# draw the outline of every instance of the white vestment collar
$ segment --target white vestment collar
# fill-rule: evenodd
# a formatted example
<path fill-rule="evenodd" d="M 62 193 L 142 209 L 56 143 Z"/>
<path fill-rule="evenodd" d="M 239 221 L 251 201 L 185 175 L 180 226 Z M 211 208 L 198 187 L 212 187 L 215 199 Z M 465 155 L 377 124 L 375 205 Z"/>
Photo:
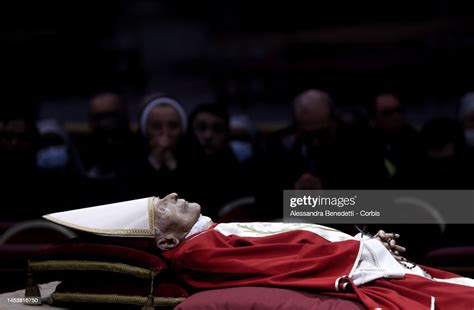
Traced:
<path fill-rule="evenodd" d="M 190 231 L 186 236 L 185 238 L 187 238 L 193 235 L 206 230 L 214 223 L 210 217 L 204 216 L 201 213 L 200 216 L 198 220 L 193 226 Z"/>

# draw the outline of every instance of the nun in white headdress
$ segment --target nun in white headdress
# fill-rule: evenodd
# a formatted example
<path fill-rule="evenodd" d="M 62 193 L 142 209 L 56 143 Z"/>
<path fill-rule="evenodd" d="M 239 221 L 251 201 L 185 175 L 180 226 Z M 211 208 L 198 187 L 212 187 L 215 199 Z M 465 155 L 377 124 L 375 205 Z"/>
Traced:
<path fill-rule="evenodd" d="M 164 191 L 171 190 L 175 185 L 179 187 L 178 179 L 180 178 L 183 137 L 186 131 L 187 117 L 182 105 L 175 99 L 161 94 L 149 96 L 145 101 L 139 117 L 139 129 L 144 139 L 146 152 L 142 161 L 137 170 L 138 183 L 134 195 L 145 196 L 154 195 L 158 193 L 151 191 L 159 188 Z"/>

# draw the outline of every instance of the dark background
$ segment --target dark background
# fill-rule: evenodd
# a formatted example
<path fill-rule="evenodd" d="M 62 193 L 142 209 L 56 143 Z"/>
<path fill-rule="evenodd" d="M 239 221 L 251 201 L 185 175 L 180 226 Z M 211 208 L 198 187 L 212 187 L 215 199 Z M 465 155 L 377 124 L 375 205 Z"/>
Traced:
<path fill-rule="evenodd" d="M 226 106 L 232 114 L 246 113 L 255 121 L 264 137 L 291 123 L 291 102 L 296 95 L 311 88 L 328 91 L 338 109 L 362 111 L 382 92 L 393 92 L 399 96 L 410 124 L 418 131 L 428 120 L 442 116 L 456 118 L 459 100 L 467 91 L 474 91 L 474 34 L 473 5 L 455 1 L 295 1 L 280 3 L 276 1 L 156 1 L 150 0 L 70 1 L 1 1 L 0 6 L 0 113 L 21 110 L 35 119 L 54 118 L 65 124 L 80 149 L 88 151 L 94 146 L 84 142 L 90 133 L 87 122 L 90 97 L 100 92 L 116 92 L 124 98 L 130 121 L 135 125 L 141 100 L 146 94 L 161 91 L 181 102 L 188 113 L 202 102 L 217 102 Z M 54 184 L 47 178 L 33 179 L 27 166 L 20 174 L 13 169 L 9 176 L 6 171 L 11 162 L 1 160 L 2 170 L 0 233 L 15 226 L 17 219 L 5 221 L 5 212 L 14 211 L 24 219 L 38 219 L 40 214 L 130 199 L 120 198 L 122 184 L 117 180 L 100 185 L 80 174 L 69 183 L 60 176 Z M 407 237 L 401 240 L 416 258 L 438 246 L 469 245 L 471 249 L 453 256 L 453 266 L 465 262 L 472 275 L 472 239 L 465 231 L 473 231 L 471 226 L 456 226 L 442 239 L 426 227 L 400 225 L 389 229 Z M 0 246 L 0 278 L 6 279 L 0 286 L 0 292 L 24 287 L 26 261 L 39 249 L 37 243 L 56 242 L 47 233 L 28 233 L 26 240 L 10 240 L 13 245 Z M 373 161 L 371 156 L 354 156 L 355 151 L 366 149 L 366 155 L 372 155 L 372 144 L 362 138 L 344 140 L 343 156 L 327 158 L 344 177 L 340 178 L 329 169 L 329 175 L 344 181 L 346 176 L 352 176 L 357 185 L 366 179 L 378 183 L 363 169 Z M 276 159 L 275 164 L 262 157 L 270 169 L 264 173 L 250 165 L 251 176 L 241 186 L 250 184 L 255 193 L 270 188 L 260 197 L 276 199 L 275 204 L 260 198 L 260 204 L 280 212 L 281 190 L 288 187 L 273 186 L 272 182 L 299 162 Z M 471 152 L 466 157 L 449 159 L 457 165 L 443 177 L 436 169 L 431 175 L 412 169 L 412 173 L 434 183 L 442 181 L 437 188 L 458 186 L 455 181 L 463 181 L 467 188 L 472 188 Z M 446 138 L 441 126 L 431 134 L 448 144 L 457 139 L 456 132 Z M 213 178 L 228 190 L 240 188 Z M 414 154 L 416 142 L 403 148 Z M 357 173 L 348 173 L 343 167 L 360 168 Z M 210 185 L 208 193 L 220 192 Z M 376 233 L 376 227 L 369 227 L 369 232 Z M 267 149 L 265 155 L 276 155 Z M 355 157 L 355 164 L 347 160 Z M 226 169 L 215 169 L 226 174 Z M 465 178 L 457 176 L 463 171 Z"/>
<path fill-rule="evenodd" d="M 85 117 L 87 99 L 95 92 L 106 90 L 117 91 L 127 98 L 131 115 L 136 115 L 138 100 L 147 92 L 161 90 L 180 98 L 189 109 L 201 101 L 217 99 L 228 104 L 231 110 L 249 112 L 260 124 L 285 121 L 288 103 L 297 93 L 309 87 L 315 87 L 329 91 L 339 106 L 364 104 L 380 91 L 395 90 L 409 107 L 407 116 L 416 124 L 437 113 L 454 113 L 459 96 L 471 89 L 474 64 L 474 28 L 471 16 L 472 4 L 448 1 L 324 1 L 284 3 L 253 1 L 218 2 L 214 1 L 187 2 L 139 0 L 133 1 L 13 1 L 2 3 L 0 9 L 2 53 L 1 65 L 5 91 L 13 94 L 14 101 L 27 95 L 39 98 L 39 115 L 81 122 Z M 20 103 L 29 106 L 33 98 Z"/>

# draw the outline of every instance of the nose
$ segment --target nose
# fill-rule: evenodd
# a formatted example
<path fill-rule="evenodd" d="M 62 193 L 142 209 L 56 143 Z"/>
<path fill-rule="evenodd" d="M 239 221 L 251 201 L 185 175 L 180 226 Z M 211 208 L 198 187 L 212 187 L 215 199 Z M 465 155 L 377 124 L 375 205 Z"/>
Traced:
<path fill-rule="evenodd" d="M 165 127 L 165 128 L 162 129 L 159 134 L 161 135 L 159 136 L 164 136 L 169 137 L 170 135 L 170 131 L 169 129 Z"/>
<path fill-rule="evenodd" d="M 178 194 L 176 193 L 172 193 L 168 194 L 166 198 L 173 200 L 177 200 L 178 196 Z"/>

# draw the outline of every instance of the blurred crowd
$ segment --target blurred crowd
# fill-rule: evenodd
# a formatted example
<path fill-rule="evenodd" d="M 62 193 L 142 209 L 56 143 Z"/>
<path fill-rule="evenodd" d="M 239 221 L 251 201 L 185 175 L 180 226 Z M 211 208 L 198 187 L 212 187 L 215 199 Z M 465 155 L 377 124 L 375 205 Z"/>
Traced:
<path fill-rule="evenodd" d="M 0 205 L 3 219 L 12 221 L 36 218 L 48 213 L 176 192 L 187 200 L 200 202 L 203 213 L 219 220 L 274 220 L 282 217 L 282 189 L 472 189 L 474 137 L 474 93 L 466 94 L 459 103 L 457 120 L 441 116 L 427 122 L 419 129 L 407 123 L 404 106 L 395 93 L 381 93 L 367 104 L 365 113 L 342 111 L 335 106 L 330 94 L 320 90 L 310 89 L 298 94 L 290 104 L 292 105 L 291 125 L 278 131 L 261 131 L 247 114 L 230 115 L 224 103 L 203 103 L 188 114 L 177 100 L 165 94 L 158 93 L 146 97 L 141 104 L 141 112 L 137 120 L 129 120 L 122 97 L 113 93 L 101 93 L 90 99 L 87 134 L 78 135 L 67 132 L 59 121 L 52 119 L 37 120 L 20 109 L 11 108 L 0 115 L 0 169 L 3 181 L 1 186 Z M 132 130 L 131 121 L 138 123 L 137 130 Z"/>

